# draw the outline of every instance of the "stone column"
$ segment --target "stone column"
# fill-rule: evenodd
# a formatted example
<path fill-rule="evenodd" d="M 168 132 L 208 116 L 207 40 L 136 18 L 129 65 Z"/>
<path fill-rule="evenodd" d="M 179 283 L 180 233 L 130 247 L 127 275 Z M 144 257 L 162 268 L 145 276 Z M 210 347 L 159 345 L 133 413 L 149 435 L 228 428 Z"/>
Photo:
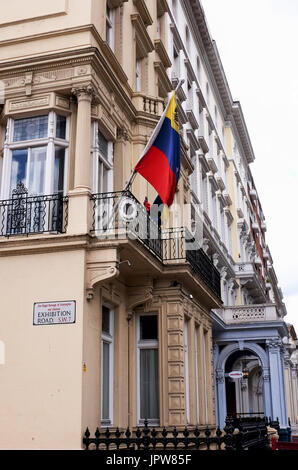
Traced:
<path fill-rule="evenodd" d="M 286 411 L 286 399 L 284 385 L 284 378 L 283 376 L 284 372 L 281 367 L 281 357 L 280 350 L 281 342 L 279 338 L 275 338 L 266 341 L 269 358 L 271 385 L 272 414 L 272 418 L 276 419 L 278 416 L 281 428 L 286 428 L 288 424 L 285 409 Z"/>
<path fill-rule="evenodd" d="M 270 376 L 270 372 L 269 368 L 264 368 L 264 366 L 262 371 L 263 377 L 263 390 L 264 408 L 264 412 L 265 416 L 273 418 L 273 414 L 271 396 L 271 387 Z"/>
<path fill-rule="evenodd" d="M 168 422 L 168 426 L 182 425 L 186 425 L 186 414 L 185 391 L 185 369 L 184 365 L 185 361 L 184 346 L 184 316 L 179 300 L 168 303 L 167 308 L 167 323 L 168 365 L 168 405 L 169 409 Z"/>
<path fill-rule="evenodd" d="M 214 381 L 213 379 L 214 389 L 214 398 L 215 416 L 216 424 L 220 423 L 219 422 L 218 409 L 218 399 L 217 386 L 216 371 L 216 367 L 218 359 L 219 353 L 219 348 L 217 344 L 217 343 L 214 342 L 213 345 L 213 373 Z"/>
<path fill-rule="evenodd" d="M 90 200 L 91 166 L 91 106 L 93 90 L 91 84 L 86 85 L 79 85 L 73 88 L 72 92 L 77 98 L 77 118 L 76 133 L 75 156 L 74 181 L 74 189 L 69 192 L 69 212 L 67 234 L 84 234 L 90 232 L 92 225 L 92 205 Z"/>
<path fill-rule="evenodd" d="M 216 369 L 216 379 L 217 403 L 218 407 L 217 414 L 218 424 L 221 430 L 225 427 L 225 421 L 227 414 L 226 398 L 225 385 L 225 373 L 224 369 Z"/>
<path fill-rule="evenodd" d="M 127 180 L 128 180 L 131 173 L 132 169 L 127 163 L 128 163 L 125 158 L 125 153 L 126 155 L 128 145 L 127 144 L 129 140 L 128 129 L 124 126 L 117 128 L 117 140 L 114 145 L 114 183 L 115 181 L 114 191 L 121 191 L 124 187 Z"/>
<path fill-rule="evenodd" d="M 77 97 L 77 127 L 76 136 L 75 159 L 74 189 L 81 189 L 90 190 L 90 172 L 91 164 L 90 162 L 91 158 L 90 154 L 91 128 L 91 106 L 93 89 L 91 85 L 81 86 L 72 89 L 72 93 Z"/>

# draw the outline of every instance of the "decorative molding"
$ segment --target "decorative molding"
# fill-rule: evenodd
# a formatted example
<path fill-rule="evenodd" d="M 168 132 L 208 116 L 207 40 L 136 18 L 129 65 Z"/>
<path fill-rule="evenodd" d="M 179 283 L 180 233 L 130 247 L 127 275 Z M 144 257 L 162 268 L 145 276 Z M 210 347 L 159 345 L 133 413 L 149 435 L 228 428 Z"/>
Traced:
<path fill-rule="evenodd" d="M 27 110 L 32 110 L 32 108 L 46 108 L 50 106 L 50 94 L 47 95 L 41 96 L 40 96 L 30 99 L 12 100 L 8 99 L 6 102 L 6 114 L 12 113 L 14 112 Z"/>
<path fill-rule="evenodd" d="M 111 280 L 119 275 L 119 265 L 117 257 L 117 250 L 111 250 L 107 253 L 105 253 L 101 250 L 93 250 L 87 253 L 86 270 L 86 296 L 87 300 L 91 300 L 93 298 L 95 285 L 107 280 Z"/>
<path fill-rule="evenodd" d="M 113 8 L 117 8 L 122 6 L 123 4 L 124 3 L 128 1 L 129 0 L 109 0 L 110 7 Z"/>
<path fill-rule="evenodd" d="M 163 15 L 164 13 L 169 12 L 169 7 L 167 1 L 168 0 L 157 0 L 157 16 L 159 17 Z"/>
<path fill-rule="evenodd" d="M 128 311 L 132 311 L 138 306 L 149 302 L 153 300 L 153 288 L 152 284 L 148 285 L 144 285 L 137 287 L 128 287 L 127 308 Z"/>
<path fill-rule="evenodd" d="M 155 49 L 159 56 L 165 68 L 167 68 L 171 67 L 172 64 L 165 47 L 161 39 L 158 39 L 154 40 Z"/>
<path fill-rule="evenodd" d="M 135 29 L 135 33 L 136 37 L 137 45 L 142 57 L 144 57 L 154 50 L 154 46 L 148 33 L 145 25 L 142 18 L 139 13 L 136 13 L 131 15 L 131 20 L 133 25 Z"/>
<path fill-rule="evenodd" d="M 94 87 L 90 84 L 77 84 L 76 86 L 75 84 L 71 90 L 71 92 L 72 94 L 77 97 L 78 101 L 82 99 L 86 99 L 87 97 L 92 99 L 95 93 L 95 91 Z"/>
<path fill-rule="evenodd" d="M 120 127 L 117 127 L 117 134 L 116 136 L 117 140 L 129 141 L 129 135 L 128 130 L 124 125 Z"/>
<path fill-rule="evenodd" d="M 68 98 L 57 95 L 56 98 L 55 103 L 57 107 L 63 108 L 69 110 L 70 108 L 70 100 Z"/>
<path fill-rule="evenodd" d="M 153 24 L 153 20 L 147 7 L 146 2 L 145 0 L 133 0 L 134 3 L 137 8 L 146 27 Z"/>
<path fill-rule="evenodd" d="M 273 339 L 266 340 L 266 348 L 270 351 L 274 351 L 280 349 L 282 346 L 282 342 L 280 338 L 271 338 Z"/>
<path fill-rule="evenodd" d="M 225 383 L 225 379 L 224 370 L 216 370 L 216 380 L 217 384 L 221 384 Z"/>
<path fill-rule="evenodd" d="M 154 63 L 154 67 L 158 75 L 158 77 L 162 86 L 162 87 L 168 94 L 171 90 L 172 92 L 172 84 L 169 78 L 168 77 L 166 70 L 162 62 L 160 61 L 155 61 Z"/>

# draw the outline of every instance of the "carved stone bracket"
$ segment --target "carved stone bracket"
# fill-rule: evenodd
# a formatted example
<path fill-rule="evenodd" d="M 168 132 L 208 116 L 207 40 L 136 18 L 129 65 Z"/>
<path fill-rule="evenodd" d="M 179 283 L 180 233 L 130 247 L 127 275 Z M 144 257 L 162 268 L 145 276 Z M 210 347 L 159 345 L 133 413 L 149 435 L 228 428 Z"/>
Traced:
<path fill-rule="evenodd" d="M 94 293 L 94 287 L 98 284 L 104 281 L 113 279 L 119 275 L 119 271 L 118 269 L 119 265 L 118 261 L 116 257 L 116 252 L 106 253 L 106 256 L 104 258 L 104 252 L 100 250 L 96 252 L 90 252 L 88 256 L 86 268 L 86 296 L 87 300 L 92 300 Z"/>
<path fill-rule="evenodd" d="M 127 128 L 124 126 L 122 126 L 117 128 L 117 140 L 129 141 L 129 134 Z"/>
<path fill-rule="evenodd" d="M 128 297 L 127 308 L 128 312 L 132 312 L 137 306 L 147 303 L 150 303 L 153 299 L 153 288 L 152 284 L 146 286 L 132 287 L 128 289 Z"/>
<path fill-rule="evenodd" d="M 281 348 L 282 347 L 282 343 L 280 338 L 271 338 L 273 339 L 266 340 L 266 346 L 269 351 L 273 351 Z"/>

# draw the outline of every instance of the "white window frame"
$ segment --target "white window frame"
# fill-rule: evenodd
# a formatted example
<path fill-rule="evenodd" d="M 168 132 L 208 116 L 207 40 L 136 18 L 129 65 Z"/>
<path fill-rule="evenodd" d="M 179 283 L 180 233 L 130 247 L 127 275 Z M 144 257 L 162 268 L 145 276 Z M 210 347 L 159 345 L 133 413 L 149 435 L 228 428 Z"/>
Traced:
<path fill-rule="evenodd" d="M 55 149 L 56 145 L 65 149 L 64 166 L 64 187 L 63 194 L 65 197 L 66 193 L 68 174 L 69 146 L 69 124 L 70 118 L 63 113 L 52 111 L 46 113 L 42 112 L 37 115 L 28 114 L 19 118 L 8 118 L 7 126 L 6 139 L 4 145 L 3 165 L 1 187 L 1 199 L 8 199 L 11 197 L 10 190 L 11 176 L 12 158 L 12 152 L 15 150 L 27 149 L 28 153 L 28 160 L 27 167 L 30 168 L 30 156 L 32 148 L 41 147 L 46 147 L 45 186 L 44 191 L 44 195 L 49 195 L 53 194 L 54 175 Z M 47 137 L 36 139 L 13 142 L 14 126 L 15 120 L 34 117 L 42 116 L 47 114 L 48 118 L 48 130 Z M 66 135 L 65 139 L 56 138 L 56 133 L 57 115 L 64 115 L 66 118 Z"/>
<path fill-rule="evenodd" d="M 112 141 L 108 141 L 108 156 L 106 159 L 101 153 L 99 149 L 98 132 L 102 132 L 100 130 L 98 121 L 93 121 L 92 126 L 92 139 L 91 143 L 92 163 L 92 178 L 91 186 L 94 193 L 98 193 L 100 186 L 98 178 L 99 178 L 99 167 L 100 163 L 105 166 L 107 172 L 107 192 L 113 192 L 113 169 L 114 167 L 113 162 L 114 144 Z"/>
<path fill-rule="evenodd" d="M 109 1 L 107 0 L 106 11 L 106 42 L 114 52 L 115 42 L 115 13 L 114 9 L 110 6 Z M 108 15 L 108 10 L 109 8 L 110 16 L 108 16 Z"/>
<path fill-rule="evenodd" d="M 160 353 L 159 348 L 159 314 L 151 312 L 147 313 L 139 313 L 136 318 L 137 340 L 137 421 L 139 425 L 144 425 L 144 420 L 141 416 L 141 408 L 140 385 L 140 353 L 141 349 L 158 349 L 158 377 L 159 387 L 158 394 L 160 390 L 160 379 L 159 356 Z M 158 333 L 157 331 L 158 340 L 140 340 L 140 318 L 144 316 L 157 316 Z M 150 425 L 157 426 L 160 424 L 160 408 L 161 404 L 159 395 L 159 418 L 157 419 L 148 418 L 148 422 Z"/>
<path fill-rule="evenodd" d="M 142 84 L 142 68 L 141 59 L 136 59 L 136 92 L 141 92 Z"/>
<path fill-rule="evenodd" d="M 102 331 L 101 336 L 101 407 L 100 412 L 101 420 L 101 424 L 105 426 L 108 425 L 110 426 L 113 425 L 113 415 L 114 393 L 114 338 L 114 311 L 109 304 L 103 303 L 102 306 L 108 308 L 110 313 L 109 316 L 110 323 L 109 325 L 110 335 Z M 109 346 L 109 419 L 102 419 L 103 395 L 103 344 L 108 342 Z"/>

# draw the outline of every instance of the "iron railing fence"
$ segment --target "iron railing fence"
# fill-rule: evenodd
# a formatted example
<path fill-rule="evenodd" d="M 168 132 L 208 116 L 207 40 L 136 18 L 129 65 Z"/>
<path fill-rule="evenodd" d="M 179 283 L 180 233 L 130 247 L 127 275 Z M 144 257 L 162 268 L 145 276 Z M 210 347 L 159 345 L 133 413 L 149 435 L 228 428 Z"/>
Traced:
<path fill-rule="evenodd" d="M 93 205 L 93 225 L 92 230 L 98 237 L 111 238 L 136 238 L 139 240 L 164 263 L 170 264 L 180 262 L 189 262 L 194 270 L 207 284 L 219 298 L 221 297 L 220 286 L 220 274 L 210 259 L 200 247 L 188 229 L 184 227 L 178 227 L 161 230 L 160 225 L 160 215 L 156 209 L 151 210 L 150 215 L 142 204 L 134 197 L 130 191 L 124 191 L 120 192 L 102 193 L 92 195 Z"/>
<path fill-rule="evenodd" d="M 181 227 L 177 228 L 170 228 L 163 231 L 164 245 L 163 243 L 164 260 L 165 262 L 178 261 L 188 261 L 196 273 L 200 276 L 219 298 L 221 297 L 220 272 L 216 268 L 211 260 L 201 247 L 199 247 L 199 243 L 186 227 Z"/>
<path fill-rule="evenodd" d="M 108 428 L 102 432 L 97 428 L 92 438 L 88 427 L 83 438 L 83 443 L 86 450 L 179 450 L 229 450 L 268 449 L 267 421 L 263 420 L 246 427 L 244 423 L 240 426 L 238 422 L 238 427 L 234 424 L 232 419 L 227 418 L 225 427 L 222 432 L 218 427 L 215 431 L 211 431 L 208 427 L 203 430 L 199 430 L 198 428 L 192 429 L 186 427 L 182 430 L 179 430 L 175 427 L 169 430 L 164 427 L 161 431 L 154 428 L 149 428 L 146 419 L 143 428 L 138 427 L 136 430 L 132 430 L 128 427 L 125 431 L 120 431 L 118 427 L 114 433 Z"/>
<path fill-rule="evenodd" d="M 68 214 L 68 198 L 60 194 L 29 196 L 28 191 L 21 182 L 12 193 L 12 198 L 0 201 L 0 236 L 8 237 L 18 235 L 26 235 L 42 233 L 46 232 L 65 233 L 67 224 Z"/>
<path fill-rule="evenodd" d="M 149 217 L 146 209 L 133 195 L 130 191 L 121 191 L 117 192 L 92 194 L 93 206 L 93 222 L 92 231 L 98 238 L 125 238 L 138 239 L 162 261 L 163 257 L 162 248 L 163 250 L 161 230 L 158 224 L 158 220 L 154 221 L 152 217 Z"/>

